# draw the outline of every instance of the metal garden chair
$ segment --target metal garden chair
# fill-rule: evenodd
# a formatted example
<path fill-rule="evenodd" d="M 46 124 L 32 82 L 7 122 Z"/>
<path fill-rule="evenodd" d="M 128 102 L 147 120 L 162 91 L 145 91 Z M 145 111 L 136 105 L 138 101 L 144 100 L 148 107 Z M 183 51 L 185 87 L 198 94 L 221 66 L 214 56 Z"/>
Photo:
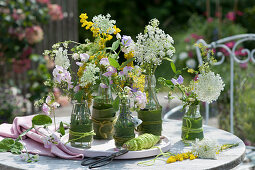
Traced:
<path fill-rule="evenodd" d="M 255 48 L 251 50 L 247 49 L 243 49 L 242 52 L 247 54 L 247 56 L 243 59 L 239 59 L 236 55 L 235 53 L 239 45 L 247 41 L 255 41 L 255 34 L 239 34 L 241 35 L 236 35 L 221 39 L 216 41 L 209 44 L 208 44 L 202 39 L 198 40 L 197 43 L 201 43 L 211 49 L 222 48 L 226 50 L 229 54 L 230 58 L 230 132 L 234 134 L 234 118 L 233 120 L 234 114 L 234 62 L 239 63 L 246 63 L 251 61 L 251 62 L 255 63 Z M 218 61 L 213 65 L 221 65 L 225 60 L 226 56 L 221 52 L 217 52 L 216 54 L 218 58 Z M 182 109 L 182 106 L 177 106 L 164 115 L 164 120 L 167 120 L 169 116 L 178 111 Z M 209 104 L 206 104 L 205 117 L 205 124 L 208 124 L 209 114 Z M 196 52 L 199 63 L 201 65 L 203 60 L 202 59 L 201 53 L 198 47 L 196 47 Z M 225 43 L 230 42 L 235 41 L 234 47 L 230 49 L 229 47 L 225 45 Z"/>

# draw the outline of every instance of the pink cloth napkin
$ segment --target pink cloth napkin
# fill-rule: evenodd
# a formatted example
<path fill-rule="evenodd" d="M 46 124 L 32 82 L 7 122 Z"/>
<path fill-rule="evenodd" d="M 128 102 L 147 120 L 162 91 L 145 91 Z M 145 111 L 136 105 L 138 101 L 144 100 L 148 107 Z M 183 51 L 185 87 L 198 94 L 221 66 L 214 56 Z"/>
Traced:
<path fill-rule="evenodd" d="M 44 146 L 43 139 L 42 141 L 43 137 L 40 133 L 38 133 L 34 130 L 30 130 L 26 135 L 25 139 L 22 140 L 24 145 L 25 145 L 29 153 L 32 153 L 47 156 L 64 158 L 65 159 L 74 159 L 79 160 L 83 159 L 84 155 L 83 155 L 81 150 L 65 145 L 61 142 L 57 145 L 53 145 L 49 148 L 45 148 Z M 0 140 L 1 140 L 5 137 L 12 138 L 16 138 L 23 132 L 31 127 L 32 127 L 32 119 L 34 115 L 30 115 L 32 116 L 17 117 L 14 119 L 13 124 L 8 124 L 4 123 L 0 125 Z M 53 126 L 50 127 L 50 129 L 53 130 Z"/>

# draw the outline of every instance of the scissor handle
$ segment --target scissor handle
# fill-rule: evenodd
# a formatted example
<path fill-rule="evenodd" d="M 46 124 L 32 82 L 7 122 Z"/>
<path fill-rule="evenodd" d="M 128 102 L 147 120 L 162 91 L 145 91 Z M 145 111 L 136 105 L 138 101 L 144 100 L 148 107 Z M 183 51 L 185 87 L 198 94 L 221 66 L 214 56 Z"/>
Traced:
<path fill-rule="evenodd" d="M 87 158 L 81 162 L 82 167 L 83 166 L 86 166 L 91 164 L 97 161 L 98 160 L 105 158 L 107 156 L 99 156 L 95 157 L 91 157 Z"/>
<path fill-rule="evenodd" d="M 114 156 L 109 156 L 98 160 L 94 162 L 89 165 L 89 169 L 95 168 L 99 167 L 104 166 L 112 162 L 114 158 Z"/>

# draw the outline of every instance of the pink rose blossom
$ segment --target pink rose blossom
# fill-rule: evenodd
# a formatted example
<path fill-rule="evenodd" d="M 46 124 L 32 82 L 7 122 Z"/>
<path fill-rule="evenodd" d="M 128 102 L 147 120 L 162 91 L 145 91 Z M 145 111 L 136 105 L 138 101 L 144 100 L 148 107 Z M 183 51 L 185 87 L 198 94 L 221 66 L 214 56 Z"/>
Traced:
<path fill-rule="evenodd" d="M 227 19 L 231 21 L 236 21 L 234 20 L 236 19 L 235 12 L 228 12 L 226 16 Z"/>
<path fill-rule="evenodd" d="M 233 48 L 235 44 L 235 43 L 236 42 L 232 41 L 225 44 L 225 45 L 230 48 Z"/>
<path fill-rule="evenodd" d="M 29 44 L 34 44 L 39 42 L 42 41 L 43 37 L 43 31 L 40 26 L 34 26 L 26 28 L 26 31 L 25 36 Z"/>
<path fill-rule="evenodd" d="M 213 18 L 212 17 L 208 17 L 210 18 L 207 18 L 207 22 L 209 23 L 213 22 Z"/>
<path fill-rule="evenodd" d="M 190 41 L 190 38 L 188 37 L 186 38 L 185 38 L 184 42 L 187 43 L 191 42 Z"/>
<path fill-rule="evenodd" d="M 248 67 L 248 63 L 240 63 L 240 68 L 245 69 L 249 68 Z"/>
<path fill-rule="evenodd" d="M 61 20 L 63 19 L 63 15 L 61 6 L 57 5 L 58 4 L 48 4 L 49 14 L 50 15 L 52 20 Z"/>

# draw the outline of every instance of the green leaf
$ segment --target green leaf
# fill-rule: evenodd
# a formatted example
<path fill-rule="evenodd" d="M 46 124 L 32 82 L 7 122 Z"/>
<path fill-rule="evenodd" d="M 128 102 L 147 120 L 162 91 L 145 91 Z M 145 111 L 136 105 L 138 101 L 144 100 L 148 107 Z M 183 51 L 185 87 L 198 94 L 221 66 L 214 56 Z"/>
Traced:
<path fill-rule="evenodd" d="M 21 152 L 22 151 L 18 149 L 14 147 L 15 148 L 11 148 L 10 151 L 11 153 L 16 154 L 20 154 Z"/>
<path fill-rule="evenodd" d="M 10 147 L 9 147 L 4 144 L 0 142 L 0 152 L 6 152 L 10 150 Z"/>
<path fill-rule="evenodd" d="M 12 139 L 10 138 L 6 138 L 2 140 L 1 143 L 9 147 L 10 147 L 16 142 Z"/>
<path fill-rule="evenodd" d="M 171 63 L 171 67 L 173 72 L 176 73 L 176 68 L 174 63 L 172 61 Z"/>
<path fill-rule="evenodd" d="M 167 80 L 164 82 L 168 85 L 173 85 L 172 81 L 171 80 Z"/>
<path fill-rule="evenodd" d="M 122 69 L 123 68 L 128 64 L 134 61 L 135 59 L 136 58 L 131 58 L 129 59 L 123 63 L 121 65 L 119 69 Z"/>
<path fill-rule="evenodd" d="M 117 50 L 118 46 L 119 48 L 120 41 L 118 40 L 114 42 L 113 41 L 112 48 L 113 51 Z"/>
<path fill-rule="evenodd" d="M 118 95 L 113 102 L 113 109 L 116 111 L 120 110 L 119 109 L 119 105 L 120 99 Z"/>
<path fill-rule="evenodd" d="M 109 60 L 110 65 L 116 68 L 119 68 L 120 67 L 118 61 L 112 58 L 107 59 Z"/>
<path fill-rule="evenodd" d="M 37 115 L 33 117 L 32 121 L 33 125 L 47 125 L 52 124 L 52 120 L 49 116 L 45 115 Z"/>
<path fill-rule="evenodd" d="M 65 135 L 65 131 L 62 120 L 60 123 L 59 131 L 62 136 Z"/>
<path fill-rule="evenodd" d="M 21 150 L 25 147 L 22 145 L 23 144 L 17 141 L 15 141 L 14 147 L 20 150 Z"/>
<path fill-rule="evenodd" d="M 83 91 L 82 90 L 78 91 L 76 94 L 75 92 L 74 99 L 74 100 L 78 100 L 76 101 L 81 102 L 83 95 Z"/>

